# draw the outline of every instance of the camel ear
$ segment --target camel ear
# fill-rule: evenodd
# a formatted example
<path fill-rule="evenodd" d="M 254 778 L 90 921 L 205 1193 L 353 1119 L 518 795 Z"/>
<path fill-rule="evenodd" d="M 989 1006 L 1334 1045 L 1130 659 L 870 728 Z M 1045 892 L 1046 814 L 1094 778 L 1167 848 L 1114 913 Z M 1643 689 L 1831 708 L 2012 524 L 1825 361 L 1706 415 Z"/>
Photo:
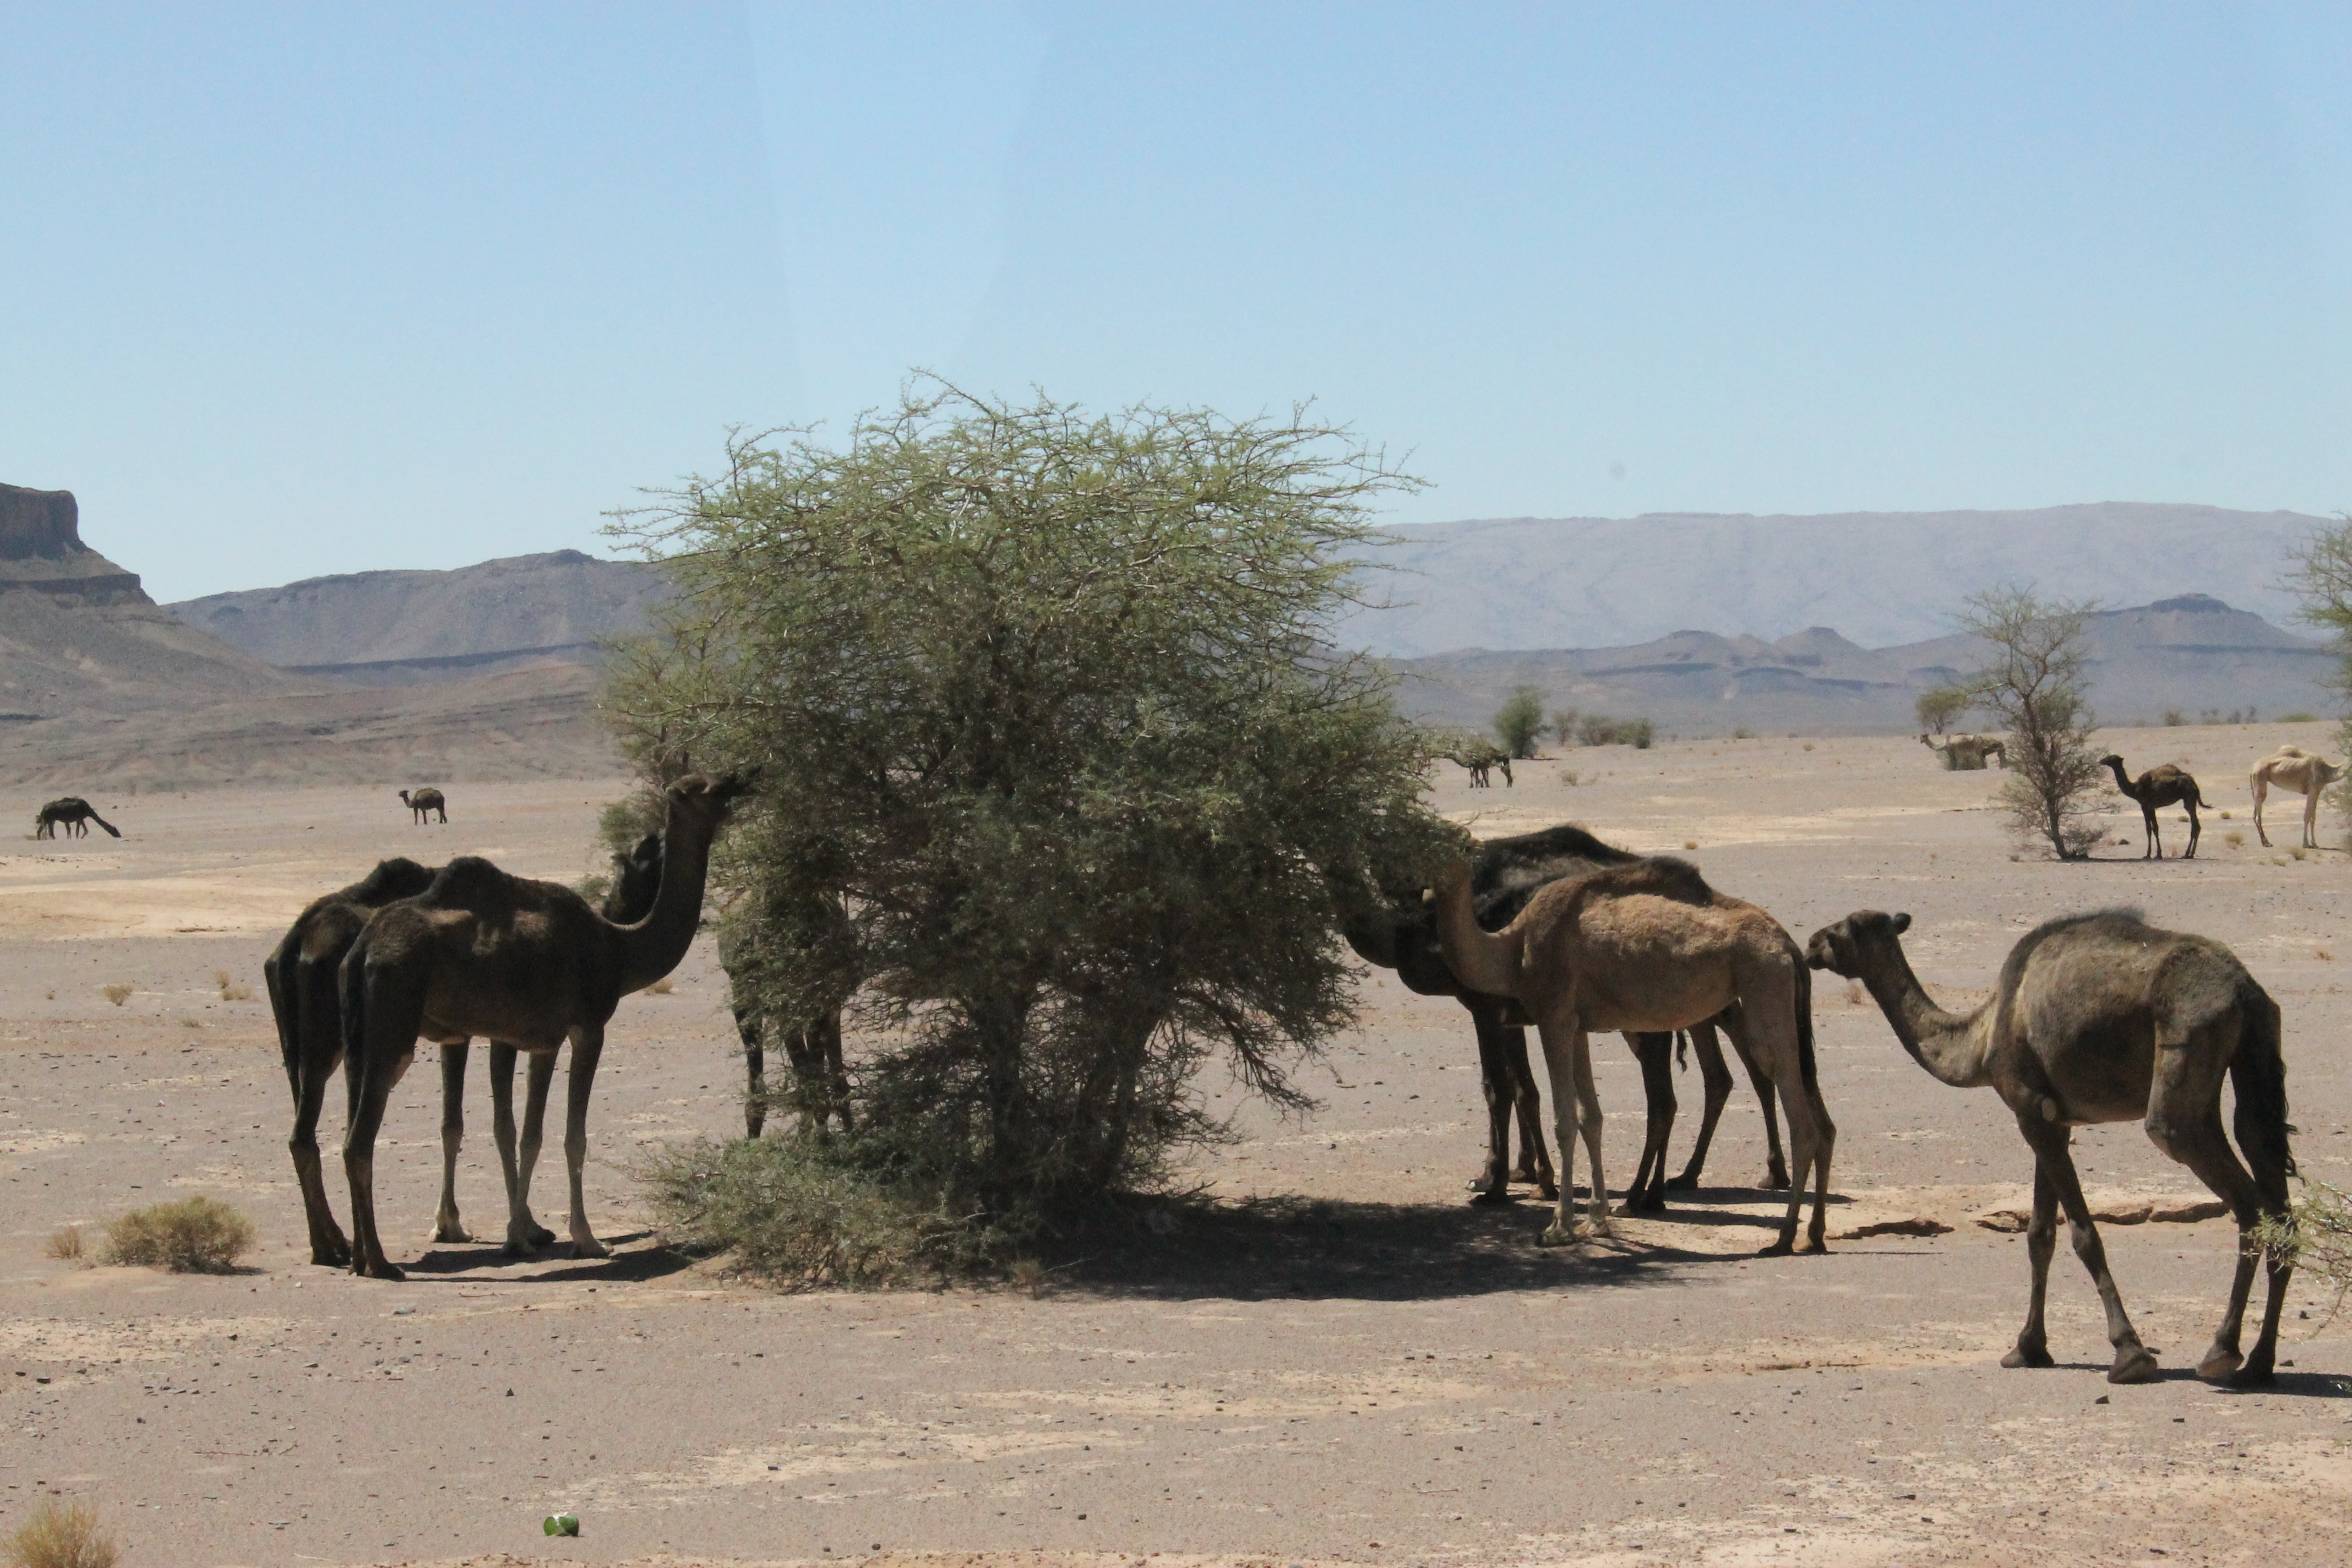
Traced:
<path fill-rule="evenodd" d="M 1911 916 L 1906 912 L 1898 912 L 1892 917 L 1892 929 L 1898 935 L 1907 931 L 1911 924 Z"/>

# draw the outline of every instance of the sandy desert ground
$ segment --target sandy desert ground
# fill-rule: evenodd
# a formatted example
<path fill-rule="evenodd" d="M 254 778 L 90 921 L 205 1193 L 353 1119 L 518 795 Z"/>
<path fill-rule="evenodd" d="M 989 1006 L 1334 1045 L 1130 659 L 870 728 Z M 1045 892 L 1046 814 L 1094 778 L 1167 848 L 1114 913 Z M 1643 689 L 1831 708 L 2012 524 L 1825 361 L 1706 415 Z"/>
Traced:
<path fill-rule="evenodd" d="M 500 1263 L 499 1188 L 478 1051 L 460 1194 L 481 1245 L 427 1244 L 439 1155 L 430 1060 L 403 1083 L 379 1155 L 380 1209 L 411 1279 L 386 1285 L 310 1266 L 285 1143 L 289 1105 L 259 984 L 259 961 L 299 905 L 388 854 L 487 853 L 517 871 L 573 879 L 593 868 L 589 827 L 616 784 L 452 784 L 452 824 L 420 829 L 386 790 L 226 791 L 97 801 L 129 836 L 0 847 L 0 1532 L 47 1494 L 94 1500 L 136 1563 L 695 1562 L 1811 1564 L 2341 1562 L 2352 1508 L 2352 1341 L 2299 1279 L 2275 1391 L 2235 1394 L 2188 1372 L 2219 1314 L 2233 1247 L 2226 1221 L 2105 1226 L 2125 1300 L 2168 1371 L 2156 1384 L 2111 1389 L 2094 1292 L 2064 1247 L 2052 1273 L 2053 1371 L 2001 1371 L 2025 1299 L 2024 1240 L 1972 1220 L 2027 1202 L 2030 1161 L 1997 1100 L 1937 1085 L 1903 1054 L 1874 1007 L 1827 976 L 1815 993 L 1823 1089 L 1839 1126 L 1832 1234 L 1916 1216 L 1953 1229 L 1834 1241 L 1826 1258 L 1754 1258 L 1773 1221 L 1753 1100 L 1737 1090 L 1702 1191 L 1580 1251 L 1538 1250 L 1538 1206 L 1475 1211 L 1462 1202 L 1484 1123 L 1465 1015 L 1370 978 L 1362 1023 L 1312 1074 L 1324 1108 L 1295 1123 L 1239 1107 L 1240 1142 L 1197 1164 L 1217 1203 L 1059 1262 L 1047 1289 L 781 1296 L 730 1284 L 656 1247 L 625 1164 L 649 1141 L 740 1129 L 740 1068 L 707 942 L 664 995 L 624 1004 L 598 1080 L 589 1194 L 613 1258 Z M 2015 935 L 2050 914 L 2116 902 L 2230 942 L 2283 1005 L 2298 1154 L 2310 1175 L 2352 1179 L 2343 973 L 2352 963 L 2347 857 L 2260 851 L 2247 823 L 2246 763 L 2282 740 L 2325 744 L 2319 725 L 2107 732 L 2135 768 L 2184 761 L 2220 807 L 2197 861 L 2141 862 L 2136 806 L 2093 865 L 2019 858 L 1987 805 L 1998 773 L 1945 773 L 1913 740 L 1763 740 L 1578 752 L 1486 792 L 1447 769 L 1440 802 L 1489 833 L 1574 819 L 1635 848 L 1682 851 L 1802 937 L 1858 906 L 1911 911 L 1913 963 L 1948 1005 L 1979 999 Z M 263 1236 L 247 1272 L 215 1279 L 77 1266 L 46 1256 L 51 1232 L 192 1191 L 239 1204 Z M 2077 1139 L 2094 1203 L 2110 1209 L 2206 1196 L 2128 1123 Z M 1642 1119 L 1637 1074 L 1614 1040 L 1597 1043 L 1612 1175 L 1630 1177 Z M 584 1521 L 577 1541 L 542 1538 L 541 1516 L 563 1508 Z M 542 1216 L 562 1206 L 553 1151 L 538 1181 Z M 35 793 L 0 804 L 28 829 Z M 2294 799 L 2272 837 L 2295 842 Z"/>

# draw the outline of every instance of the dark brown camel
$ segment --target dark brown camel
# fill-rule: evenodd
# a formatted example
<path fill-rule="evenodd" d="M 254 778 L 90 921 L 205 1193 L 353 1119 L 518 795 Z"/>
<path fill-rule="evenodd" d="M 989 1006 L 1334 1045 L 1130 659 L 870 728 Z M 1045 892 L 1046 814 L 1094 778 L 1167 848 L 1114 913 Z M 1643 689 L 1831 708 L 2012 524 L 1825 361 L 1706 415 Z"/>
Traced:
<path fill-rule="evenodd" d="M 2191 839 L 2181 858 L 2193 858 L 2201 827 L 2198 814 L 2200 806 L 2210 809 L 2193 776 L 2174 764 L 2165 763 L 2140 774 L 2136 782 L 2127 775 L 2121 757 L 2112 753 L 2101 759 L 2101 764 L 2113 770 L 2119 791 L 2137 803 L 2142 810 L 2146 833 L 2144 858 L 2162 858 L 2157 810 L 2162 806 L 2181 803 L 2188 809 Z"/>
<path fill-rule="evenodd" d="M 1477 1203 L 1507 1204 L 1510 1181 L 1534 1183 L 1545 1199 L 1558 1194 L 1540 1123 L 1541 1098 L 1528 1063 L 1525 1012 L 1510 998 L 1479 994 L 1462 985 L 1444 962 L 1433 910 L 1415 894 L 1381 899 L 1378 915 L 1351 920 L 1345 933 L 1351 948 L 1368 962 L 1396 970 L 1404 985 L 1421 994 L 1456 996 L 1473 1017 L 1490 1121 L 1486 1172 L 1472 1184 Z M 1704 1110 L 1697 1140 L 1682 1174 L 1665 1178 L 1667 1143 L 1677 1109 L 1673 1085 L 1673 1033 L 1628 1033 L 1625 1037 L 1643 1070 L 1648 1121 L 1644 1154 L 1626 1202 L 1633 1213 L 1663 1208 L 1664 1192 L 1695 1189 L 1733 1080 L 1724 1063 L 1712 1020 L 1693 1028 L 1704 1084 Z M 1640 858 L 1572 826 L 1479 843 L 1473 856 L 1473 900 L 1480 924 L 1493 930 L 1507 925 L 1537 891 L 1549 883 Z M 1742 1049 L 1741 1058 L 1763 1110 L 1769 1145 L 1768 1186 L 1789 1185 L 1771 1083 Z M 1511 1123 L 1516 1110 L 1521 1159 L 1515 1170 L 1509 1161 Z"/>
<path fill-rule="evenodd" d="M 37 815 L 34 837 L 54 839 L 58 824 L 66 825 L 68 837 L 88 837 L 88 823 L 96 822 L 110 837 L 122 837 L 119 829 L 100 817 L 86 800 L 79 797 L 61 797 L 46 804 Z"/>
<path fill-rule="evenodd" d="M 339 1268 L 350 1262 L 350 1247 L 325 1196 L 316 1131 L 328 1083 L 344 1057 L 337 977 L 341 963 L 370 916 L 387 903 L 425 891 L 436 872 L 411 860 L 397 858 L 381 862 L 362 881 L 320 899 L 304 910 L 264 964 L 265 978 L 297 1113 L 289 1145 L 309 1223 L 313 1263 Z M 460 1220 L 454 1194 L 455 1165 L 463 1140 L 462 1087 L 469 1044 L 460 1041 L 442 1046 L 444 1182 L 432 1236 L 438 1242 L 471 1241 Z M 658 840 L 647 838 L 656 848 L 649 872 L 641 845 L 635 854 L 615 858 L 615 877 L 603 910 L 606 919 L 626 924 L 650 910 L 658 879 Z M 543 1079 L 532 1083 L 528 1124 L 538 1127 L 548 1087 Z M 509 1186 L 513 1181 L 510 1136 L 501 1144 Z M 535 1227 L 541 1243 L 553 1240 L 552 1233 Z"/>
<path fill-rule="evenodd" d="M 343 1155 L 352 1194 L 352 1269 L 370 1278 L 404 1278 L 384 1255 L 373 1206 L 373 1152 L 390 1091 L 411 1063 L 419 1037 L 445 1044 L 478 1036 L 541 1057 L 571 1043 L 565 1152 L 570 1181 L 570 1236 L 575 1257 L 604 1257 L 585 1214 L 583 1175 L 586 1152 L 586 1114 L 606 1025 L 622 997 L 667 975 L 684 957 L 698 927 L 710 846 L 745 783 L 694 775 L 667 788 L 660 881 L 652 909 L 641 921 L 623 926 L 605 920 L 568 887 L 513 877 L 478 857 L 461 857 L 441 869 L 423 894 L 388 905 L 369 920 L 341 967 L 342 1021 L 352 1107 Z M 526 1145 L 510 1200 L 507 1247 L 518 1254 L 534 1249 L 526 1200 L 534 1149 Z"/>
<path fill-rule="evenodd" d="M 430 814 L 437 813 L 439 822 L 446 824 L 447 820 L 445 796 L 437 788 L 427 786 L 414 791 L 403 790 L 397 792 L 404 804 L 412 810 L 414 824 L 424 824 L 430 820 Z"/>
<path fill-rule="evenodd" d="M 794 1083 L 791 1102 L 802 1135 L 824 1136 L 837 1123 L 844 1133 L 852 1130 L 851 1097 L 842 1053 L 841 1012 L 855 986 L 848 948 L 855 942 L 846 918 L 833 900 L 817 899 L 796 910 L 769 904 L 739 910 L 719 931 L 719 958 L 729 979 L 730 1008 L 739 1032 L 747 1068 L 746 1133 L 751 1140 L 761 1136 L 769 1098 L 764 1072 L 764 1043 L 772 1023 L 786 1051 Z M 845 981 L 835 1002 L 805 1016 L 768 1018 L 756 1003 L 758 971 L 771 944 L 786 943 L 802 958 L 816 948 L 829 952 Z"/>
<path fill-rule="evenodd" d="M 1517 918 L 1498 933 L 1483 930 L 1474 910 L 1472 865 L 1465 859 L 1444 868 L 1433 893 L 1446 964 L 1466 987 L 1517 1001 L 1540 1030 L 1551 1082 L 1562 1159 L 1558 1211 L 1542 1242 L 1560 1246 L 1579 1239 L 1570 1198 L 1574 1141 L 1581 1138 L 1591 1167 L 1590 1215 L 1597 1230 L 1609 1231 L 1607 1186 L 1601 1154 L 1602 1117 L 1590 1067 L 1590 1034 L 1598 1031 L 1668 1031 L 1717 1019 L 1770 1077 L 1790 1121 L 1793 1184 L 1780 1235 L 1766 1253 L 1795 1251 L 1807 1180 L 1813 1184 L 1812 1211 L 1801 1249 L 1817 1252 L 1824 1247 L 1826 1186 L 1836 1132 L 1817 1088 L 1807 967 L 1790 935 L 1765 910 L 1713 890 L 1688 862 L 1660 856 L 1551 882 L 1535 892 Z"/>
<path fill-rule="evenodd" d="M 2241 1357 L 2239 1339 L 2254 1269 L 2265 1254 L 2246 1234 L 2259 1219 L 2285 1213 L 2291 1155 L 2278 1007 L 2226 947 L 2205 938 L 2149 928 L 2135 911 L 2105 911 L 2050 921 L 2019 941 L 2003 963 L 1993 997 L 1966 1016 L 1944 1012 L 1927 994 L 1907 963 L 1899 939 L 1910 916 L 1859 910 L 1811 937 L 1807 962 L 1867 985 L 1906 1050 L 1937 1079 L 1958 1088 L 1994 1087 L 2035 1155 L 2034 1212 L 2028 1233 L 2032 1283 L 2028 1317 L 2004 1367 L 2049 1367 L 2043 1306 L 2059 1207 L 2102 1300 L 2114 1355 L 2107 1380 L 2130 1384 L 2155 1379 L 2158 1364 L 2128 1321 L 2069 1152 L 2074 1126 L 2140 1120 L 2156 1146 L 2188 1167 L 2229 1205 L 2240 1229 L 2240 1254 L 2225 1315 L 2198 1373 L 2243 1386 L 2271 1384 L 2279 1317 L 2292 1263 L 2270 1254 L 2264 1321 L 2252 1357 Z M 2223 1132 L 2220 1102 L 2223 1078 L 2231 1081 L 2238 1159 Z"/>

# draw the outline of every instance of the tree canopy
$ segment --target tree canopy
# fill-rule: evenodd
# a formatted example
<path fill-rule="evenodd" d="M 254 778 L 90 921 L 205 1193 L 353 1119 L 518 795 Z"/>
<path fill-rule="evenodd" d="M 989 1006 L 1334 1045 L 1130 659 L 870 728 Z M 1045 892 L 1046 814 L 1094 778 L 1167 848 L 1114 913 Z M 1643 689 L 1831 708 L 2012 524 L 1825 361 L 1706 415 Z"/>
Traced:
<path fill-rule="evenodd" d="M 805 431 L 730 440 L 722 474 L 692 480 L 614 524 L 670 572 L 678 591 L 654 631 L 617 659 L 607 699 L 627 748 L 654 777 L 691 766 L 759 769 L 758 789 L 716 868 L 760 950 L 745 978 L 775 1016 L 805 1016 L 849 994 L 884 1042 L 857 1074 L 863 1119 L 896 1159 L 948 1183 L 1038 1195 L 1098 1190 L 1145 1180 L 1175 1144 L 1215 1134 L 1189 1081 L 1216 1054 L 1257 1094 L 1297 1107 L 1296 1063 L 1351 1018 L 1349 973 L 1333 933 L 1349 909 L 1412 877 L 1454 836 L 1423 804 L 1432 741 L 1396 714 L 1381 668 L 1328 642 L 1330 621 L 1354 603 L 1375 500 L 1415 482 L 1339 429 L 1314 423 L 1141 406 L 1100 416 L 1040 397 L 1016 405 L 929 383 L 830 447 Z"/>

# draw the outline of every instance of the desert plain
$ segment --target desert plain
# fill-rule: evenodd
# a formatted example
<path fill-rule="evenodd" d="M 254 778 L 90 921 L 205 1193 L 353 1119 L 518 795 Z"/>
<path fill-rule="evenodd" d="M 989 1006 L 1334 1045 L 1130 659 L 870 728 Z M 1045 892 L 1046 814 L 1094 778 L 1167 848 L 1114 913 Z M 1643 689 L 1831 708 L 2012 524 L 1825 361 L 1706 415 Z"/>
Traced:
<path fill-rule="evenodd" d="M 388 855 L 487 854 L 516 872 L 573 880 L 598 869 L 592 826 L 621 783 L 456 784 L 447 826 L 415 826 L 387 788 L 225 789 L 96 800 L 126 837 L 31 840 L 34 792 L 1 803 L 0 1020 L 0 1532 L 46 1496 L 94 1502 L 131 1563 L 629 1563 L 1830 1564 L 2341 1562 L 2352 1548 L 2352 1331 L 2315 1280 L 2294 1283 L 2275 1389 L 2237 1394 L 2189 1371 L 2221 1312 L 2234 1248 L 2227 1220 L 2104 1225 L 2124 1300 L 2167 1371 L 2154 1384 L 2111 1388 L 2095 1295 L 2065 1247 L 2052 1267 L 2052 1370 L 2002 1371 L 2027 1295 L 2024 1239 L 1976 1221 L 2029 1203 L 2031 1160 L 1996 1097 L 1939 1085 L 1906 1056 L 1868 997 L 1815 977 L 1821 1082 L 1838 1131 L 1827 1256 L 1757 1258 L 1777 1218 L 1754 1100 L 1739 1083 L 1698 1190 L 1579 1249 L 1538 1249 L 1545 1206 L 1468 1207 L 1485 1125 L 1466 1015 L 1368 973 L 1360 1024 L 1304 1073 L 1321 1108 L 1285 1121 L 1205 1079 L 1235 1139 L 1189 1162 L 1195 1196 L 1122 1211 L 1072 1246 L 1042 1248 L 1036 1286 L 777 1294 L 663 1247 L 631 1165 L 661 1140 L 740 1134 L 742 1068 L 707 937 L 663 994 L 630 997 L 611 1026 L 591 1122 L 590 1212 L 613 1257 L 501 1261 L 502 1204 L 478 1049 L 457 1192 L 477 1244 L 427 1242 L 439 1172 L 438 1079 L 427 1049 L 400 1088 L 378 1152 L 379 1210 L 409 1279 L 387 1284 L 311 1265 L 286 1142 L 291 1108 L 261 984 L 260 962 L 300 905 Z M 1573 750 L 1486 791 L 1444 769 L 1438 804 L 1488 835 L 1574 820 L 1630 848 L 1682 853 L 1803 938 L 1857 907 L 1909 911 L 1911 962 L 1945 1005 L 1980 1001 L 2013 940 L 2050 915 L 2120 903 L 2229 943 L 2282 1005 L 2296 1153 L 2307 1176 L 2352 1182 L 2352 1078 L 2346 1048 L 2352 868 L 2340 849 L 2296 854 L 2300 798 L 2273 799 L 2269 851 L 2250 824 L 2246 766 L 2284 740 L 2324 749 L 2320 724 L 2105 731 L 2134 769 L 2180 761 L 2212 800 L 2198 859 L 2142 860 L 2138 809 L 2120 801 L 2095 860 L 2062 866 L 2015 846 L 1990 805 L 2000 773 L 1946 773 L 1915 740 L 1773 738 Z M 261 1237 L 242 1271 L 221 1277 L 87 1266 L 48 1255 L 53 1233 L 193 1192 L 236 1204 Z M 2125 1216 L 2206 1200 L 2196 1181 L 2128 1124 L 2082 1131 L 2076 1152 L 2095 1207 Z M 1613 1037 L 1594 1043 L 1612 1182 L 1632 1176 L 1643 1107 L 1633 1059 Z M 533 1192 L 542 1219 L 562 1212 L 561 1151 L 551 1143 Z M 1696 1126 L 1696 1072 L 1681 1074 L 1676 1168 Z M 321 1131 L 340 1215 L 340 1093 Z M 576 1540 L 541 1534 L 554 1511 L 582 1519 Z"/>

